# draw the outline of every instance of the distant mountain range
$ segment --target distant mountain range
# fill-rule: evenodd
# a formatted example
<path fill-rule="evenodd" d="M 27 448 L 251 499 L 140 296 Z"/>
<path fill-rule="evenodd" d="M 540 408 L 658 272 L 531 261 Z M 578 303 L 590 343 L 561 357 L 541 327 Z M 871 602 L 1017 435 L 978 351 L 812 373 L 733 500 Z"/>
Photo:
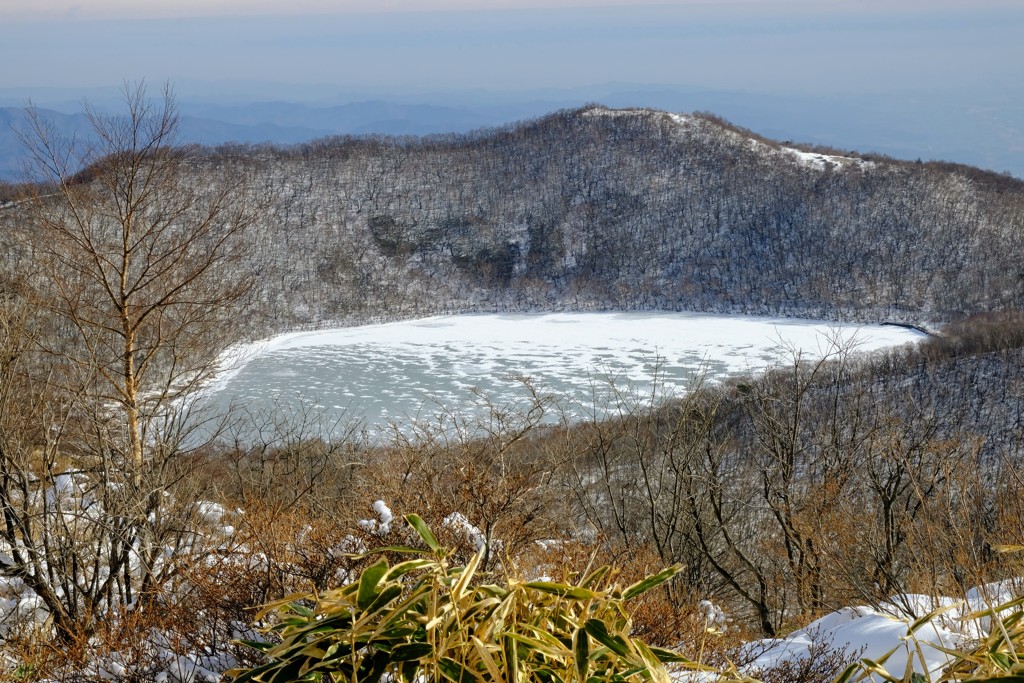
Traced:
<path fill-rule="evenodd" d="M 947 160 L 1024 177 L 1024 99 L 1009 91 L 1002 100 L 949 102 L 939 93 L 909 93 L 850 95 L 821 95 L 773 94 L 678 87 L 614 84 L 600 87 L 502 94 L 484 92 L 360 93 L 335 94 L 295 93 L 296 101 L 252 101 L 180 98 L 182 141 L 213 145 L 227 142 L 292 144 L 332 135 L 428 135 L 496 127 L 544 115 L 551 111 L 596 102 L 615 107 L 649 107 L 678 112 L 709 111 L 770 138 L 831 146 L 863 153 L 880 153 L 907 160 Z M 23 124 L 22 97 L 0 88 L 0 111 L 0 179 L 10 179 L 17 169 L 22 150 L 13 131 Z M 85 135 L 89 129 L 77 103 L 45 92 L 38 101 L 48 119 L 62 132 Z M 82 93 L 102 109 L 116 110 L 119 101 L 109 93 Z"/>
<path fill-rule="evenodd" d="M 298 103 L 272 102 L 237 105 L 182 105 L 180 135 L 181 142 L 214 146 L 225 143 L 267 143 L 289 145 L 334 135 L 357 135 L 420 136 L 466 131 L 495 126 L 549 110 L 534 111 L 539 105 L 519 107 L 451 107 L 378 101 L 369 101 L 335 106 L 316 106 Z M 14 180 L 18 175 L 24 151 L 16 132 L 26 127 L 26 110 L 22 107 L 0 107 L 0 179 Z M 47 108 L 39 108 L 45 119 L 62 135 L 86 139 L 92 134 L 88 118 L 82 113 L 71 114 Z"/>

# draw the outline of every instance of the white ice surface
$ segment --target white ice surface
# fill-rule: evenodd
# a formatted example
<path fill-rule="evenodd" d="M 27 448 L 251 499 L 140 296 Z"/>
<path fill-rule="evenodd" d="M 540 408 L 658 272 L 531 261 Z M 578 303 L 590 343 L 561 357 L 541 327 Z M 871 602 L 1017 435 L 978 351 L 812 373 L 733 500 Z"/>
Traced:
<path fill-rule="evenodd" d="M 550 313 L 447 316 L 321 331 L 289 333 L 233 349 L 224 361 L 226 372 L 211 385 L 211 399 L 248 407 L 299 399 L 315 409 L 364 415 L 370 425 L 417 414 L 425 405 L 461 409 L 473 404 L 472 388 L 478 387 L 499 405 L 522 398 L 521 386 L 509 376 L 528 376 L 546 390 L 583 405 L 592 399 L 594 388 L 609 379 L 647 391 L 656 367 L 665 391 L 683 392 L 698 373 L 716 379 L 742 372 L 756 372 L 789 359 L 794 348 L 809 358 L 828 352 L 837 338 L 864 351 L 919 341 L 921 334 L 900 327 L 839 325 L 820 321 L 679 313 Z"/>

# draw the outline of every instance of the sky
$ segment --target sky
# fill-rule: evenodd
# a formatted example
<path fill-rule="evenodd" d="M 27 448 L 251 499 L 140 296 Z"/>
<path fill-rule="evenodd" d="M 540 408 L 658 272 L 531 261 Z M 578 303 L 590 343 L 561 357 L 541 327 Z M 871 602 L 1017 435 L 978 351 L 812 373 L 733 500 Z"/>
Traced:
<path fill-rule="evenodd" d="M 13 19 L 44 20 L 74 19 L 161 18 L 209 16 L 328 14 L 419 12 L 492 9 L 529 9 L 608 6 L 630 7 L 641 3 L 616 0 L 487 0 L 486 4 L 478 0 L 292 0 L 285 4 L 277 0 L 150 0 L 143 2 L 135 0 L 6 0 L 0 10 L 0 18 L 7 20 Z M 829 0 L 819 0 L 814 3 L 818 8 L 866 7 L 897 9 L 915 7 L 921 9 L 950 7 L 975 8 L 995 7 L 1012 8 L 1016 0 L 976 0 L 970 3 L 959 0 L 897 0 L 893 2 L 878 0 L 862 0 L 855 4 Z M 650 0 L 647 4 L 700 6 L 729 5 L 792 6 L 802 4 L 791 0 Z"/>
<path fill-rule="evenodd" d="M 537 89 L 574 87 L 610 82 L 654 83 L 751 90 L 812 92 L 935 88 L 978 81 L 1018 85 L 1024 48 L 1024 7 L 1021 2 L 928 0 L 846 1 L 720 0 L 714 3 L 681 0 L 651 4 L 604 0 L 557 0 L 537 9 L 524 0 L 477 0 L 225 0 L 4 0 L 0 5 L 0 56 L 5 64 L 18 64 L 0 74 L 0 89 L 94 87 L 143 78 L 153 81 L 321 85 L 325 87 Z"/>
<path fill-rule="evenodd" d="M 729 111 L 727 98 L 689 98 L 674 110 L 713 110 L 760 132 L 845 146 L 844 141 L 885 151 L 922 129 L 923 155 L 982 161 L 1002 171 L 1024 152 L 1024 6 L 1022 0 L 619 0 L 76 0 L 0 0 L 0 107 L 32 100 L 67 111 L 85 95 L 96 103 L 99 92 L 114 96 L 123 82 L 171 83 L 182 102 L 299 101 L 321 105 L 375 98 L 444 104 L 458 97 L 498 103 L 515 99 L 563 102 L 598 98 L 611 88 L 638 93 L 634 106 L 668 106 L 650 94 L 658 88 L 687 88 L 748 97 Z M 876 136 L 870 127 L 896 119 L 901 123 Z M 775 115 L 761 116 L 770 102 L 750 97 L 774 98 Z M 944 149 L 940 142 L 959 130 L 963 134 Z M 1024 173 L 1024 162 L 1011 167 Z"/>

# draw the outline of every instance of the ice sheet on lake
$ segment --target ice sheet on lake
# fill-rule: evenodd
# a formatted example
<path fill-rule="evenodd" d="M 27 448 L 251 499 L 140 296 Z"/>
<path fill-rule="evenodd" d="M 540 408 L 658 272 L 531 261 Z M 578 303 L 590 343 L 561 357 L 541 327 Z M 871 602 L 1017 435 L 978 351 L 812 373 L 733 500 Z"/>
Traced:
<path fill-rule="evenodd" d="M 794 348 L 811 357 L 825 352 L 836 337 L 856 344 L 864 351 L 920 340 L 921 334 L 893 326 L 852 326 L 816 321 L 677 313 L 552 313 L 448 316 L 314 332 L 289 333 L 232 351 L 233 362 L 205 400 L 223 408 L 230 403 L 251 409 L 279 405 L 314 407 L 333 417 L 362 415 L 371 426 L 445 408 L 461 410 L 474 405 L 474 387 L 498 405 L 521 402 L 526 392 L 515 376 L 529 377 L 546 392 L 565 397 L 585 414 L 595 392 L 612 380 L 619 386 L 631 385 L 640 392 L 649 391 L 655 368 L 666 392 L 681 392 L 702 372 L 713 379 L 740 372 L 759 371 L 788 357 Z"/>

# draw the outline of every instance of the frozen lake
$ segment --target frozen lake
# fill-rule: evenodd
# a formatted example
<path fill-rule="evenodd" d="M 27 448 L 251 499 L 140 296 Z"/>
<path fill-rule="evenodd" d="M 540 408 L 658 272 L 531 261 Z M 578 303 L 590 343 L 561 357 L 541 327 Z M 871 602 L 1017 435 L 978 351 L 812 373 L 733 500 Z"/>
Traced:
<path fill-rule="evenodd" d="M 871 350 L 921 340 L 922 334 L 900 327 L 840 325 L 817 321 L 676 313 L 555 313 L 448 316 L 314 332 L 291 333 L 236 349 L 203 401 L 216 410 L 232 405 L 254 413 L 314 413 L 329 423 L 362 417 L 372 433 L 389 420 L 406 423 L 412 415 L 427 418 L 443 408 L 467 414 L 479 409 L 480 393 L 496 405 L 524 405 L 527 393 L 518 377 L 529 377 L 544 393 L 556 394 L 574 415 L 584 415 L 609 396 L 608 379 L 641 393 L 650 392 L 656 366 L 661 392 L 683 392 L 699 372 L 713 379 L 748 371 L 760 371 L 791 356 L 792 347 L 809 356 L 820 356 L 836 336 L 856 344 L 859 350 Z"/>

